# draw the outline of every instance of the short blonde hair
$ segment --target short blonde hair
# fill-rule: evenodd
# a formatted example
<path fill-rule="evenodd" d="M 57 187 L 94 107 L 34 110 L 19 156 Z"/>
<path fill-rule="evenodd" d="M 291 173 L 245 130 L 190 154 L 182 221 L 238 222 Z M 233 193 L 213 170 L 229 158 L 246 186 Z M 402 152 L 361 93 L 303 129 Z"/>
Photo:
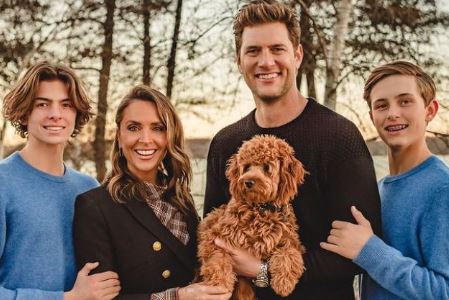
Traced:
<path fill-rule="evenodd" d="M 397 75 L 401 75 L 414 76 L 417 83 L 418 91 L 424 100 L 426 107 L 433 100 L 435 99 L 436 90 L 436 86 L 432 78 L 426 73 L 417 65 L 406 61 L 397 61 L 389 63 L 380 66 L 374 69 L 369 76 L 365 84 L 364 89 L 364 94 L 363 96 L 369 107 L 371 108 L 371 100 L 370 95 L 373 88 L 377 83 L 386 78 L 390 76 Z"/>
<path fill-rule="evenodd" d="M 49 63 L 45 61 L 32 65 L 18 81 L 9 93 L 5 96 L 3 106 L 3 116 L 10 121 L 22 138 L 26 138 L 28 131 L 26 121 L 33 108 L 34 101 L 38 86 L 41 81 L 47 81 L 60 80 L 67 86 L 69 97 L 73 104 L 77 112 L 76 116 L 75 127 L 72 137 L 79 133 L 82 128 L 90 119 L 93 115 L 91 112 L 90 99 L 82 82 L 71 68 L 62 65 Z"/>

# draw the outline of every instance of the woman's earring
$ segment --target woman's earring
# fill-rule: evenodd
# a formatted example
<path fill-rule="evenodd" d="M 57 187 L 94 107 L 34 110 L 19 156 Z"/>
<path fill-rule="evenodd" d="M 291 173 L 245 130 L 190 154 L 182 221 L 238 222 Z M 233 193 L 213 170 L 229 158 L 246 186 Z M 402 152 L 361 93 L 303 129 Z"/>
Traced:
<path fill-rule="evenodd" d="M 163 162 L 161 162 L 158 168 L 161 173 L 165 175 L 167 175 L 167 171 Z"/>

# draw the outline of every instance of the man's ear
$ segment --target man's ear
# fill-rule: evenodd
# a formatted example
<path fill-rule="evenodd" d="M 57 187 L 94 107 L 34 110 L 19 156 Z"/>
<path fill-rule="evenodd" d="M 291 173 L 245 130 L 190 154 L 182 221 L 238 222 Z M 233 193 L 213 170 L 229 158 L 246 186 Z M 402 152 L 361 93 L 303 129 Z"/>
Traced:
<path fill-rule="evenodd" d="M 427 123 L 431 121 L 435 116 L 437 113 L 439 108 L 439 104 L 437 100 L 435 99 L 434 99 L 427 105 L 426 110 L 426 117 L 425 119 Z"/>
<path fill-rule="evenodd" d="M 294 52 L 295 58 L 295 65 L 297 70 L 298 70 L 302 62 L 303 58 L 303 48 L 301 44 L 299 44 L 295 50 Z"/>
<path fill-rule="evenodd" d="M 369 111 L 369 115 L 372 122 L 374 124 L 372 112 L 372 110 L 370 107 Z"/>
<path fill-rule="evenodd" d="M 241 73 L 243 73 L 241 68 L 240 61 L 241 63 L 240 59 L 240 55 L 238 54 L 236 54 L 235 57 L 235 61 L 237 65 L 239 73 L 243 74 Z"/>

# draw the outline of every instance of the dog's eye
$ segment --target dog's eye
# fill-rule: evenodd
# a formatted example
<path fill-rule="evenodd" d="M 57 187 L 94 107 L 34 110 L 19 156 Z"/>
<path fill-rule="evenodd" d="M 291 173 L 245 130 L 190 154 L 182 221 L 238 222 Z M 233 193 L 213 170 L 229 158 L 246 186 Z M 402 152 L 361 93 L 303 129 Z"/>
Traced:
<path fill-rule="evenodd" d="M 264 172 L 269 172 L 270 168 L 268 164 L 263 164 L 263 168 Z"/>
<path fill-rule="evenodd" d="M 243 166 L 243 173 L 247 172 L 249 170 L 249 166 L 251 165 L 247 164 Z"/>

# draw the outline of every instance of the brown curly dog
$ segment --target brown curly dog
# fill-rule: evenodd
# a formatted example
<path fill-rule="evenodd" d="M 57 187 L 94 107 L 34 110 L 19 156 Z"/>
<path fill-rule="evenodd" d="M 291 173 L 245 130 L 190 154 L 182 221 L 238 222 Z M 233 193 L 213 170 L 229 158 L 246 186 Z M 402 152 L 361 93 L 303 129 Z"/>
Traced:
<path fill-rule="evenodd" d="M 304 270 L 302 255 L 304 250 L 300 243 L 298 235 L 298 227 L 291 203 L 298 190 L 298 185 L 303 183 L 305 172 L 302 165 L 294 156 L 294 149 L 283 140 L 269 135 L 258 135 L 243 144 L 235 155 L 229 159 L 226 175 L 230 183 L 230 192 L 232 197 L 228 204 L 220 207 L 211 212 L 201 223 L 198 230 L 199 238 L 199 248 L 198 254 L 201 265 L 200 274 L 204 282 L 209 285 L 221 285 L 233 291 L 233 299 L 256 299 L 252 284 L 247 278 L 239 277 L 233 272 L 232 259 L 230 255 L 214 244 L 214 240 L 219 237 L 234 247 L 245 249 L 255 257 L 269 262 L 270 285 L 277 294 L 283 296 L 289 295 L 293 290 Z"/>

